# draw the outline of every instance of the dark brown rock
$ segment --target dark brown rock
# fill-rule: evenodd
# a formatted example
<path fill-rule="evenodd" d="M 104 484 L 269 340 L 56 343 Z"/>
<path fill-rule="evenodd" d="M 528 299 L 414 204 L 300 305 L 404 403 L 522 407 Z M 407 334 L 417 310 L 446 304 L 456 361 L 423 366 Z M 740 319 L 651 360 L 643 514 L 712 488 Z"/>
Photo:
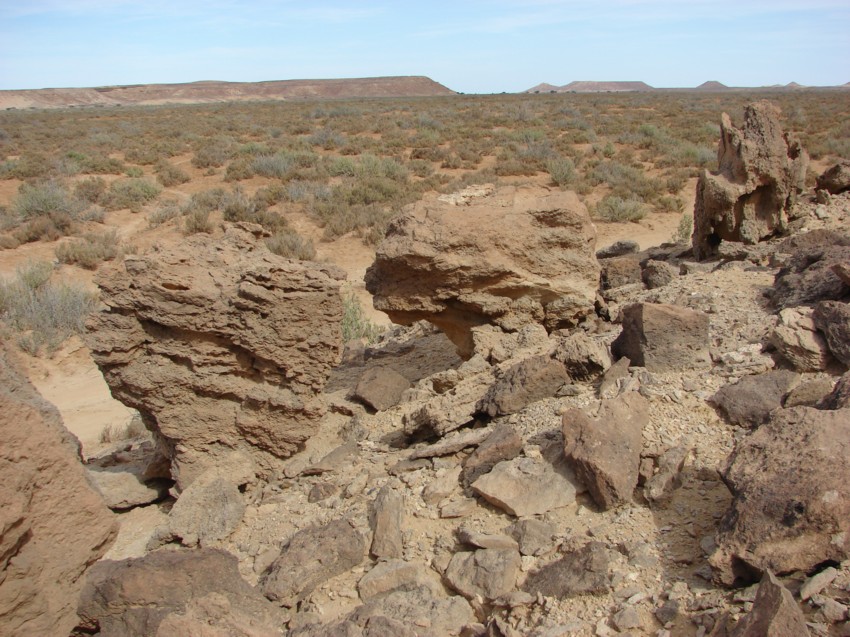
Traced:
<path fill-rule="evenodd" d="M 721 582 L 751 581 L 767 570 L 782 574 L 798 570 L 807 571 L 826 561 L 840 562 L 850 557 L 850 465 L 846 462 L 850 449 L 850 410 L 824 411 L 806 407 L 777 410 L 768 422 L 740 441 L 731 455 L 723 477 L 735 500 L 721 522 L 716 540 L 718 548 L 710 558 Z"/>
<path fill-rule="evenodd" d="M 725 385 L 716 392 L 712 399 L 730 423 L 742 426 L 756 427 L 766 422 L 772 411 L 781 407 L 784 397 L 801 381 L 798 373 L 785 370 L 773 370 L 762 374 L 745 376 L 737 382 Z"/>
<path fill-rule="evenodd" d="M 821 175 L 817 177 L 816 186 L 816 190 L 825 190 L 831 194 L 838 194 L 850 190 L 850 162 L 846 161 L 841 161 L 825 171 Z"/>
<path fill-rule="evenodd" d="M 254 474 L 272 475 L 279 459 L 291 455 L 313 434 L 325 409 L 319 395 L 340 354 L 342 306 L 338 284 L 345 274 L 334 267 L 282 258 L 265 249 L 259 225 L 241 224 L 229 227 L 223 239 L 195 234 L 172 246 L 126 257 L 123 262 L 101 269 L 97 278 L 105 308 L 89 319 L 87 340 L 115 398 L 140 411 L 146 426 L 154 432 L 172 466 L 172 476 L 182 490 L 207 469 L 217 468 L 234 479 L 251 480 Z"/>
<path fill-rule="evenodd" d="M 463 481 L 469 485 L 479 477 L 487 473 L 499 462 L 513 459 L 521 452 L 523 444 L 522 439 L 513 427 L 509 425 L 499 425 L 493 431 L 463 463 Z"/>
<path fill-rule="evenodd" d="M 602 593 L 610 588 L 610 557 L 608 549 L 601 542 L 590 542 L 581 548 L 529 574 L 521 589 L 531 594 L 563 599 L 576 595 Z"/>
<path fill-rule="evenodd" d="M 823 334 L 832 355 L 846 367 L 850 368 L 850 303 L 835 301 L 822 301 L 816 306 L 813 315 L 815 325 Z"/>
<path fill-rule="evenodd" d="M 638 284 L 642 283 L 642 272 L 640 262 L 640 258 L 636 255 L 628 255 L 611 258 L 606 258 L 600 262 L 601 270 L 601 288 L 604 290 L 616 289 L 627 285 Z"/>
<path fill-rule="evenodd" d="M 619 240 L 609 246 L 597 250 L 596 255 L 597 259 L 608 259 L 625 255 L 640 252 L 640 246 L 636 241 L 630 240 Z"/>
<path fill-rule="evenodd" d="M 712 366 L 709 351 L 709 317 L 704 313 L 673 305 L 645 303 L 635 303 L 622 309 L 622 332 L 612 344 L 613 358 L 628 357 L 633 365 L 645 367 L 652 372 L 663 372 L 687 369 L 698 369 Z"/>
<path fill-rule="evenodd" d="M 368 369 L 360 378 L 354 391 L 354 397 L 377 411 L 381 411 L 397 405 L 401 400 L 403 393 L 412 386 L 410 381 L 391 367 L 379 366 Z"/>
<path fill-rule="evenodd" d="M 0 345 L 0 481 L 0 634 L 12 637 L 27 637 L 37 635 L 68 635 L 77 622 L 76 607 L 86 571 L 107 551 L 116 535 L 117 523 L 100 495 L 89 483 L 81 462 L 79 442 L 66 430 L 55 407 L 43 399 L 25 377 L 4 344 Z"/>
<path fill-rule="evenodd" d="M 850 408 L 850 370 L 837 381 L 831 393 L 818 403 L 817 407 L 820 409 L 834 410 Z"/>
<path fill-rule="evenodd" d="M 556 532 L 556 527 L 548 522 L 534 518 L 527 518 L 514 523 L 508 529 L 512 537 L 516 539 L 521 555 L 539 556 L 547 553 L 553 549 Z"/>
<path fill-rule="evenodd" d="M 656 289 L 665 286 L 679 276 L 679 270 L 669 263 L 663 261 L 649 260 L 643 268 L 641 277 L 643 281 L 648 289 Z"/>
<path fill-rule="evenodd" d="M 291 607 L 308 596 L 315 588 L 334 576 L 341 574 L 360 564 L 366 558 L 366 540 L 347 520 L 340 519 L 318 527 L 311 527 L 296 533 L 282 550 L 280 555 L 263 574 L 260 581 L 261 590 L 266 597 L 285 606 Z"/>
<path fill-rule="evenodd" d="M 595 257 L 595 229 L 585 207 L 572 192 L 550 192 L 541 197 L 536 189 L 508 186 L 494 191 L 481 188 L 481 196 L 460 199 L 450 196 L 415 204 L 392 222 L 365 277 L 367 290 L 374 295 L 374 308 L 386 312 L 394 322 L 408 325 L 424 319 L 441 328 L 467 359 L 473 352 L 471 328 L 490 323 L 512 332 L 529 323 L 543 324 L 549 331 L 574 326 L 593 313 L 600 270 Z"/>
<path fill-rule="evenodd" d="M 721 119 L 721 137 L 718 152 L 718 172 L 703 171 L 698 181 L 694 218 L 693 249 L 697 259 L 701 260 L 716 254 L 720 241 L 733 241 L 753 244 L 786 230 L 798 195 L 805 187 L 808 156 L 798 141 L 782 131 L 778 109 L 765 100 L 748 105 L 745 109 L 742 129 L 733 128 L 730 117 L 724 113 Z"/>
<path fill-rule="evenodd" d="M 579 409 L 571 408 L 563 414 L 562 421 L 565 455 L 575 469 L 576 475 L 587 487 L 596 503 L 605 510 L 632 500 L 633 491 L 637 485 L 642 443 L 642 432 L 649 419 L 649 404 L 640 394 L 630 392 L 612 400 L 603 400 L 598 412 L 593 418 Z"/>
<path fill-rule="evenodd" d="M 816 406 L 828 396 L 830 395 L 833 390 L 835 385 L 834 381 L 829 378 L 821 378 L 808 381 L 800 384 L 787 395 L 783 406 L 787 408 L 802 406 L 812 407 Z"/>
<path fill-rule="evenodd" d="M 757 591 L 752 610 L 737 623 L 730 633 L 730 637 L 807 637 L 809 633 L 803 613 L 791 594 L 771 572 L 767 571 L 762 579 Z"/>
<path fill-rule="evenodd" d="M 772 300 L 775 306 L 780 309 L 802 305 L 812 305 L 822 300 L 838 300 L 850 295 L 850 285 L 841 279 L 835 268 L 850 262 L 850 233 L 827 230 L 815 230 L 805 234 L 797 241 L 788 240 L 778 247 L 792 255 L 775 276 Z"/>
<path fill-rule="evenodd" d="M 554 396 L 558 389 L 569 380 L 564 366 L 560 362 L 544 355 L 526 359 L 509 368 L 490 388 L 478 407 L 478 411 L 493 417 L 512 414 L 520 411 L 533 402 Z"/>
<path fill-rule="evenodd" d="M 203 620 L 215 619 L 215 625 L 227 630 L 226 634 L 241 637 L 274 635 L 284 619 L 278 609 L 240 577 L 235 557 L 221 550 L 207 549 L 160 550 L 137 559 L 99 562 L 91 569 L 79 605 L 80 625 L 92 629 L 105 636 L 132 637 L 139 635 L 192 635 L 197 633 L 183 630 L 204 625 Z M 169 627 L 180 632 L 167 632 Z M 214 610 L 204 607 L 212 605 Z"/>

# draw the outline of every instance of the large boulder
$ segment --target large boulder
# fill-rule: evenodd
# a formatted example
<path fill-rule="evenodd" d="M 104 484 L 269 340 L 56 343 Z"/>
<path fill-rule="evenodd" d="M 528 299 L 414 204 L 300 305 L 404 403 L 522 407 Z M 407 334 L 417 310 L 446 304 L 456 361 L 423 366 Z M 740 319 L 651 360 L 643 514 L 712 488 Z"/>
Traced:
<path fill-rule="evenodd" d="M 204 235 L 193 236 L 172 247 L 157 248 L 143 255 L 126 257 L 122 263 L 101 270 L 97 278 L 104 307 L 88 321 L 88 342 L 115 398 L 139 410 L 147 427 L 153 431 L 171 463 L 172 475 L 182 489 L 211 467 L 243 480 L 252 473 L 269 474 L 277 459 L 292 455 L 314 431 L 324 410 L 318 395 L 340 354 L 342 306 L 338 283 L 345 275 L 334 267 L 280 258 L 264 248 L 259 227 L 242 224 L 229 227 L 223 239 Z"/>
<path fill-rule="evenodd" d="M 474 351 L 470 330 L 477 325 L 494 324 L 512 332 L 529 323 L 540 323 L 550 330 L 575 326 L 593 312 L 600 271 L 595 255 L 596 232 L 585 207 L 573 192 L 555 191 L 540 196 L 538 188 L 508 186 L 477 198 L 458 200 L 432 200 L 418 203 L 392 222 L 365 279 L 367 288 L 374 296 L 375 308 L 387 313 L 394 322 L 409 325 L 423 318 L 442 329 L 466 358 Z"/>
<path fill-rule="evenodd" d="M 59 412 L 41 397 L 23 375 L 4 346 L 0 345 L 0 478 L 3 486 L 0 490 L 0 634 L 17 637 L 36 635 L 68 635 L 76 624 L 76 606 L 86 570 L 107 551 L 116 535 L 118 525 L 100 495 L 89 482 L 81 462 L 79 442 L 64 428 Z"/>
<path fill-rule="evenodd" d="M 822 300 L 837 300 L 850 297 L 850 281 L 845 280 L 842 275 L 844 268 L 850 266 L 850 232 L 824 229 L 817 229 L 808 233 L 793 236 L 781 243 L 777 250 L 789 255 L 786 264 L 776 273 L 772 295 L 772 300 L 775 306 L 780 309 L 805 305 L 813 305 Z"/>
<path fill-rule="evenodd" d="M 850 190 L 850 161 L 842 160 L 817 177 L 816 190 L 825 190 L 831 194 L 838 194 Z"/>
<path fill-rule="evenodd" d="M 785 397 L 800 381 L 800 374 L 787 370 L 778 369 L 761 374 L 745 376 L 736 382 L 725 385 L 716 392 L 712 399 L 730 423 L 741 426 L 757 427 L 766 421 L 773 410 L 781 408 Z"/>
<path fill-rule="evenodd" d="M 711 367 L 709 347 L 709 317 L 705 313 L 674 305 L 646 303 L 634 303 L 622 309 L 622 332 L 612 344 L 612 352 L 615 358 L 628 357 L 633 365 L 645 367 L 651 372 L 664 372 Z"/>
<path fill-rule="evenodd" d="M 267 600 L 240 576 L 236 557 L 221 550 L 206 548 L 156 551 L 140 558 L 117 561 L 102 561 L 92 568 L 80 599 L 79 609 L 80 625 L 85 634 L 99 634 L 112 637 L 187 635 L 209 635 L 209 632 L 199 632 L 203 627 L 216 626 L 222 629 L 221 635 L 232 635 L 236 637 L 263 637 L 280 634 L 278 629 L 284 618 L 279 608 Z"/>
<path fill-rule="evenodd" d="M 782 130 L 779 110 L 768 101 L 759 101 L 745 107 L 743 127 L 739 129 L 734 127 L 729 116 L 724 113 L 721 119 L 721 136 L 718 152 L 718 172 L 703 171 L 698 181 L 694 217 L 693 247 L 695 256 L 700 260 L 715 255 L 720 242 L 724 240 L 753 244 L 786 230 L 798 193 L 804 190 L 808 156 L 798 141 Z"/>
<path fill-rule="evenodd" d="M 850 454 L 850 410 L 825 411 L 807 407 L 795 407 L 774 412 L 770 421 L 739 442 L 730 458 L 723 477 L 735 500 L 721 522 L 716 540 L 717 548 L 710 560 L 724 584 L 758 579 L 766 570 L 781 574 L 797 571 L 809 571 L 825 561 L 842 562 L 850 557 L 850 465 L 845 461 Z"/>
<path fill-rule="evenodd" d="M 832 355 L 846 367 L 850 368 L 850 304 L 838 301 L 823 301 L 816 306 L 813 315 L 814 324 L 824 335 L 827 344 Z"/>

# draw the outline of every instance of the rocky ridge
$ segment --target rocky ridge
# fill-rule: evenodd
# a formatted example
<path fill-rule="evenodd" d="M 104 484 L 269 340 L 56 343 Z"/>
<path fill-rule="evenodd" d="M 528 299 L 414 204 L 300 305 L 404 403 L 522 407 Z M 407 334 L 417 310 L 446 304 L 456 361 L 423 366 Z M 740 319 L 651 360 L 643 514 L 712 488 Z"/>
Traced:
<path fill-rule="evenodd" d="M 850 195 L 800 199 L 784 230 L 792 236 L 753 243 L 725 240 L 710 261 L 696 261 L 686 245 L 665 245 L 639 252 L 629 246 L 590 257 L 601 264 L 603 287 L 576 325 L 548 322 L 535 285 L 499 300 L 500 283 L 474 307 L 510 309 L 444 322 L 452 339 L 424 323 L 394 329 L 374 345 L 352 344 L 333 371 L 318 350 L 318 383 L 309 395 L 327 408 L 295 450 L 261 463 L 260 479 L 243 482 L 214 472 L 197 475 L 175 500 L 156 505 L 170 517 L 166 526 L 149 533 L 147 564 L 163 561 L 176 547 L 156 548 L 173 540 L 202 548 L 178 551 L 207 560 L 200 551 L 221 550 L 235 556 L 238 572 L 222 563 L 215 581 L 149 621 L 198 631 L 214 617 L 240 635 L 265 630 L 292 635 L 642 635 L 754 635 L 765 630 L 838 636 L 847 633 L 850 571 L 846 454 L 850 377 L 845 361 L 844 310 L 850 298 L 846 253 Z M 85 604 L 85 629 L 132 620 L 144 593 L 128 600 L 91 579 L 107 605 Z M 457 222 L 448 208 L 473 208 L 477 195 L 461 192 L 418 233 L 390 229 L 388 244 L 404 236 L 404 256 L 419 236 L 431 241 Z M 403 314 L 426 298 L 405 271 L 386 268 L 373 284 L 392 287 L 403 323 L 435 316 Z M 449 280 L 437 266 L 465 256 L 445 248 L 446 254 L 417 254 Z M 251 627 L 243 622 L 252 607 L 273 624 Z M 204 317 L 214 323 L 230 315 L 224 302 Z M 121 562 L 102 569 L 136 568 L 137 562 Z M 426 302 L 441 311 L 439 294 Z M 460 343 L 462 359 L 451 352 Z"/>

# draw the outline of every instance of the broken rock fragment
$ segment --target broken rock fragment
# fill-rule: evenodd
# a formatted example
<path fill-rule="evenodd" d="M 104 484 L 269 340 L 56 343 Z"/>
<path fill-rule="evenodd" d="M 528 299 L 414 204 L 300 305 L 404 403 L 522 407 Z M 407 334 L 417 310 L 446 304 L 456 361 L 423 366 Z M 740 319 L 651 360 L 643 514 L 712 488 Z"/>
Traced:
<path fill-rule="evenodd" d="M 709 350 L 709 317 L 701 312 L 673 305 L 646 303 L 634 303 L 622 309 L 622 332 L 612 344 L 612 352 L 615 358 L 628 357 L 633 365 L 646 368 L 649 372 L 663 372 L 711 367 L 711 360 Z"/>
<path fill-rule="evenodd" d="M 386 484 L 379 492 L 373 504 L 372 515 L 373 538 L 370 551 L 373 556 L 380 559 L 403 558 L 403 545 L 402 528 L 404 513 L 404 498 L 399 492 Z"/>
<path fill-rule="evenodd" d="M 497 549 L 496 548 L 456 553 L 452 558 L 444 577 L 451 587 L 470 599 L 479 596 L 492 600 L 513 591 L 520 570 L 521 560 L 519 553 L 516 549 Z"/>
<path fill-rule="evenodd" d="M 473 491 L 494 505 L 517 517 L 521 517 L 545 513 L 550 510 L 575 502 L 576 488 L 572 482 L 545 460 L 526 457 L 520 457 L 512 460 L 500 462 L 488 473 L 480 477 L 471 485 Z"/>
<path fill-rule="evenodd" d="M 521 589 L 531 594 L 563 599 L 576 595 L 600 593 L 610 589 L 610 565 L 611 559 L 608 548 L 600 542 L 590 542 L 579 549 L 565 555 L 559 559 L 529 574 Z"/>
<path fill-rule="evenodd" d="M 354 390 L 354 397 L 377 411 L 381 411 L 397 405 L 401 400 L 403 394 L 411 385 L 408 379 L 390 367 L 380 366 L 369 369 L 361 376 Z"/>
<path fill-rule="evenodd" d="M 478 407 L 479 411 L 493 417 L 512 414 L 520 411 L 533 402 L 554 396 L 556 392 L 569 378 L 563 365 L 558 361 L 546 356 L 536 356 L 522 361 L 512 366 L 490 388 Z"/>
<path fill-rule="evenodd" d="M 720 388 L 712 399 L 730 423 L 742 426 L 756 427 L 766 422 L 772 411 L 781 407 L 784 398 L 800 381 L 799 374 L 786 370 L 773 370 L 762 374 L 745 376 L 735 383 L 728 384 Z"/>
<path fill-rule="evenodd" d="M 642 443 L 642 432 L 649 419 L 649 404 L 639 393 L 629 392 L 611 400 L 603 400 L 595 417 L 589 416 L 579 409 L 571 408 L 563 414 L 562 421 L 565 455 L 574 468 L 577 478 L 584 483 L 597 504 L 605 510 L 631 500 L 634 489 L 637 485 Z"/>
<path fill-rule="evenodd" d="M 803 613 L 791 594 L 771 572 L 767 570 L 758 587 L 752 610 L 736 624 L 729 637 L 807 637 L 809 633 Z"/>

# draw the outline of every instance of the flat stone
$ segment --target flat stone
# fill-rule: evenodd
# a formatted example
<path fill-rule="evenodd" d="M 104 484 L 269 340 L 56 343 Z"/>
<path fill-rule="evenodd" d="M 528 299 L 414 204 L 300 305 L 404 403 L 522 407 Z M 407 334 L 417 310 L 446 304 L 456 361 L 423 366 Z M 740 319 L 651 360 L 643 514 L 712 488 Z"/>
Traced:
<path fill-rule="evenodd" d="M 466 597 L 471 599 L 479 595 L 486 599 L 494 599 L 507 594 L 513 590 L 520 571 L 521 561 L 519 553 L 514 549 L 481 549 L 476 551 L 456 553 L 450 561 L 445 577 L 450 586 Z"/>
<path fill-rule="evenodd" d="M 371 519 L 373 531 L 373 538 L 370 551 L 373 556 L 380 559 L 403 558 L 403 539 L 402 530 L 404 514 L 404 498 L 400 493 L 388 485 L 384 485 L 379 492 L 373 504 Z"/>
<path fill-rule="evenodd" d="M 522 589 L 531 594 L 564 599 L 575 595 L 601 593 L 610 589 L 610 578 L 609 573 L 610 557 L 606 546 L 599 542 L 591 542 L 579 549 L 529 574 Z"/>
<path fill-rule="evenodd" d="M 477 479 L 471 486 L 474 492 L 483 497 L 489 502 L 515 516 L 522 517 L 539 514 L 567 505 L 575 501 L 577 487 L 546 461 L 524 457 L 512 460 L 500 462 L 488 473 Z"/>

